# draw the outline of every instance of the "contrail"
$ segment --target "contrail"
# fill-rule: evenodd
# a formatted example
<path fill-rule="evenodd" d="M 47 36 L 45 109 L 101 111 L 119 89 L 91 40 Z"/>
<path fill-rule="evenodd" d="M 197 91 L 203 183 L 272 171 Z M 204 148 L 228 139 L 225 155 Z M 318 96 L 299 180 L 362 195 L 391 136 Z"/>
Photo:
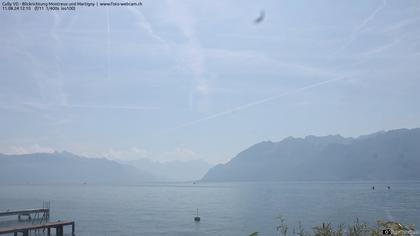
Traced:
<path fill-rule="evenodd" d="M 109 70 L 110 64 L 110 42 L 111 44 L 110 33 L 111 29 L 110 28 L 110 20 L 109 7 L 107 7 L 106 10 L 106 25 L 107 29 L 106 48 L 106 55 L 107 59 L 106 63 L 107 68 L 106 69 L 106 78 L 108 82 L 110 80 L 109 76 L 110 72 Z"/>
<path fill-rule="evenodd" d="M 61 103 L 66 103 L 67 101 L 66 95 L 63 90 L 63 75 L 61 63 L 61 59 L 58 53 L 58 49 L 64 46 L 61 38 L 59 34 L 55 32 L 56 29 L 60 27 L 61 20 L 62 20 L 61 16 L 57 13 L 53 11 L 53 16 L 54 18 L 53 23 L 53 27 L 51 31 L 51 37 L 56 41 L 55 46 L 52 51 L 54 55 L 54 64 L 57 75 L 57 77 L 56 84 L 54 84 L 56 88 L 56 93 L 55 95 L 60 102 Z"/>
<path fill-rule="evenodd" d="M 130 110 L 159 110 L 159 107 L 150 106 L 128 105 L 94 105 L 72 104 L 55 104 L 41 103 L 27 102 L 23 102 L 15 105 L 21 105 L 33 108 L 38 109 L 44 110 L 54 108 L 70 108 L 91 109 L 111 109 Z M 2 105 L 1 103 L 0 106 Z"/>
<path fill-rule="evenodd" d="M 377 13 L 378 13 L 385 8 L 387 4 L 387 0 L 383 0 L 382 5 L 381 5 L 372 12 L 367 18 L 363 20 L 363 22 L 354 29 L 349 40 L 340 48 L 333 53 L 332 54 L 331 56 L 333 57 L 335 56 L 345 49 L 351 45 L 356 38 L 358 33 L 376 17 Z"/>
<path fill-rule="evenodd" d="M 133 110 L 156 110 L 160 109 L 157 107 L 149 106 L 145 106 L 127 105 L 104 105 L 106 106 L 98 105 L 71 105 L 68 104 L 61 107 L 76 108 L 84 108 L 103 109 L 114 109 Z"/>
<path fill-rule="evenodd" d="M 156 33 L 155 32 L 153 29 L 151 24 L 143 14 L 141 11 L 136 8 L 130 8 L 132 7 L 126 8 L 126 9 L 135 15 L 139 20 L 137 24 L 141 27 L 140 28 L 146 31 L 151 36 L 157 40 L 164 45 L 165 50 L 169 50 L 169 43 L 166 41 Z"/>
<path fill-rule="evenodd" d="M 358 32 L 362 30 L 366 25 L 376 17 L 376 14 L 386 7 L 387 3 L 387 0 L 383 0 L 382 5 L 372 12 L 370 16 L 365 19 L 362 23 L 356 30 Z"/>
<path fill-rule="evenodd" d="M 320 82 L 308 85 L 291 91 L 286 92 L 276 95 L 262 99 L 249 103 L 235 107 L 231 109 L 224 111 L 196 120 L 176 126 L 175 129 L 186 127 L 209 120 L 230 114 L 234 112 L 240 111 L 246 109 L 259 105 L 278 99 L 282 97 L 290 95 L 296 93 L 314 88 L 326 84 L 338 81 L 344 80 L 347 78 L 335 78 L 333 79 L 327 80 Z"/>

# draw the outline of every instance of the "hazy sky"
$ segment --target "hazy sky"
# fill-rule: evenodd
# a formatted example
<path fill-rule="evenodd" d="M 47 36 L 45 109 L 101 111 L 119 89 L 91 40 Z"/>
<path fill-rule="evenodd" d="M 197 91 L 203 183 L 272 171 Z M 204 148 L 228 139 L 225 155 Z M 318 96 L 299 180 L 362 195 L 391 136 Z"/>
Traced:
<path fill-rule="evenodd" d="M 190 159 L 204 159 L 211 163 L 224 162 L 250 145 L 265 140 L 277 141 L 288 136 L 338 134 L 355 136 L 385 129 L 420 127 L 420 1 L 376 1 L 298 1 L 294 0 L 252 1 L 144 0 L 141 8 L 86 8 L 71 12 L 0 12 L 0 152 L 15 153 L 62 150 L 95 157 L 103 156 L 115 159 L 127 159 L 146 157 L 157 160 Z M 257 25 L 253 23 L 263 9 L 266 14 L 265 20 Z"/>

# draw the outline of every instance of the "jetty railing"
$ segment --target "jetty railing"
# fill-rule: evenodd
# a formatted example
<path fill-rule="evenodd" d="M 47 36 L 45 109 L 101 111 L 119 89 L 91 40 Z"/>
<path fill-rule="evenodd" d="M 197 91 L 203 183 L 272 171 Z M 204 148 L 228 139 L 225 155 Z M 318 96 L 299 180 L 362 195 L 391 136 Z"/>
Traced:
<path fill-rule="evenodd" d="M 50 213 L 50 209 L 48 208 L 36 208 L 38 209 L 34 209 L 14 210 L 8 210 L 0 212 L 0 217 L 17 215 L 19 221 L 21 220 L 22 216 L 27 216 L 30 221 L 32 218 L 39 219 L 41 213 L 42 218 L 49 218 Z M 33 214 L 33 218 L 32 216 Z"/>
<path fill-rule="evenodd" d="M 47 235 L 51 235 L 51 229 L 56 229 L 56 236 L 64 236 L 64 226 L 71 225 L 72 231 L 73 236 L 75 232 L 75 221 L 62 221 L 58 220 L 53 222 L 49 221 L 50 213 L 50 202 L 43 202 L 43 207 L 41 208 L 30 209 L 16 210 L 8 210 L 0 212 L 0 217 L 13 216 L 18 216 L 18 221 L 22 221 L 22 216 L 26 216 L 27 220 L 26 223 L 21 223 L 12 226 L 0 227 L 0 234 L 8 234 L 12 233 L 16 236 L 21 233 L 24 236 L 29 236 L 30 232 L 34 231 L 36 236 L 42 229 L 42 234 L 47 230 Z"/>

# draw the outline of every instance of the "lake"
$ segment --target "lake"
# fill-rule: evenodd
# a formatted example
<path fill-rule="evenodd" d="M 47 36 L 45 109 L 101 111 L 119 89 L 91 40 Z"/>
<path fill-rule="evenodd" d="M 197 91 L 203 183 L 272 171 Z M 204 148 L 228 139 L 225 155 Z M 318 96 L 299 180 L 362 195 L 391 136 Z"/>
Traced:
<path fill-rule="evenodd" d="M 248 235 L 256 230 L 262 235 L 276 235 L 277 217 L 280 213 L 291 227 L 296 226 L 300 220 L 306 229 L 323 222 L 342 223 L 353 223 L 357 218 L 368 223 L 373 223 L 378 219 L 396 220 L 408 224 L 420 225 L 420 182 L 375 183 L 371 182 L 246 182 L 244 183 L 174 183 L 146 184 L 138 186 L 100 186 L 90 185 L 40 186 L 0 186 L 0 210 L 42 207 L 42 201 L 51 201 L 51 219 L 70 219 L 76 221 L 76 235 L 197 235 Z M 192 220 L 198 207 L 202 222 L 196 223 Z M 387 189 L 388 184 L 392 189 Z M 375 190 L 371 189 L 374 184 Z"/>

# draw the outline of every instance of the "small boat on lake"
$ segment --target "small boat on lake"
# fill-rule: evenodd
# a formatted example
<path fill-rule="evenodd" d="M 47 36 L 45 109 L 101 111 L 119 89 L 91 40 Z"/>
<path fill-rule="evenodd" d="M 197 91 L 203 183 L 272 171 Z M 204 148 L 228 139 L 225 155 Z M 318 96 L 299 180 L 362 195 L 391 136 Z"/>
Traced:
<path fill-rule="evenodd" d="M 198 215 L 198 209 L 197 207 L 196 216 L 194 218 L 195 223 L 196 222 L 200 222 L 201 219 L 200 218 Z"/>

